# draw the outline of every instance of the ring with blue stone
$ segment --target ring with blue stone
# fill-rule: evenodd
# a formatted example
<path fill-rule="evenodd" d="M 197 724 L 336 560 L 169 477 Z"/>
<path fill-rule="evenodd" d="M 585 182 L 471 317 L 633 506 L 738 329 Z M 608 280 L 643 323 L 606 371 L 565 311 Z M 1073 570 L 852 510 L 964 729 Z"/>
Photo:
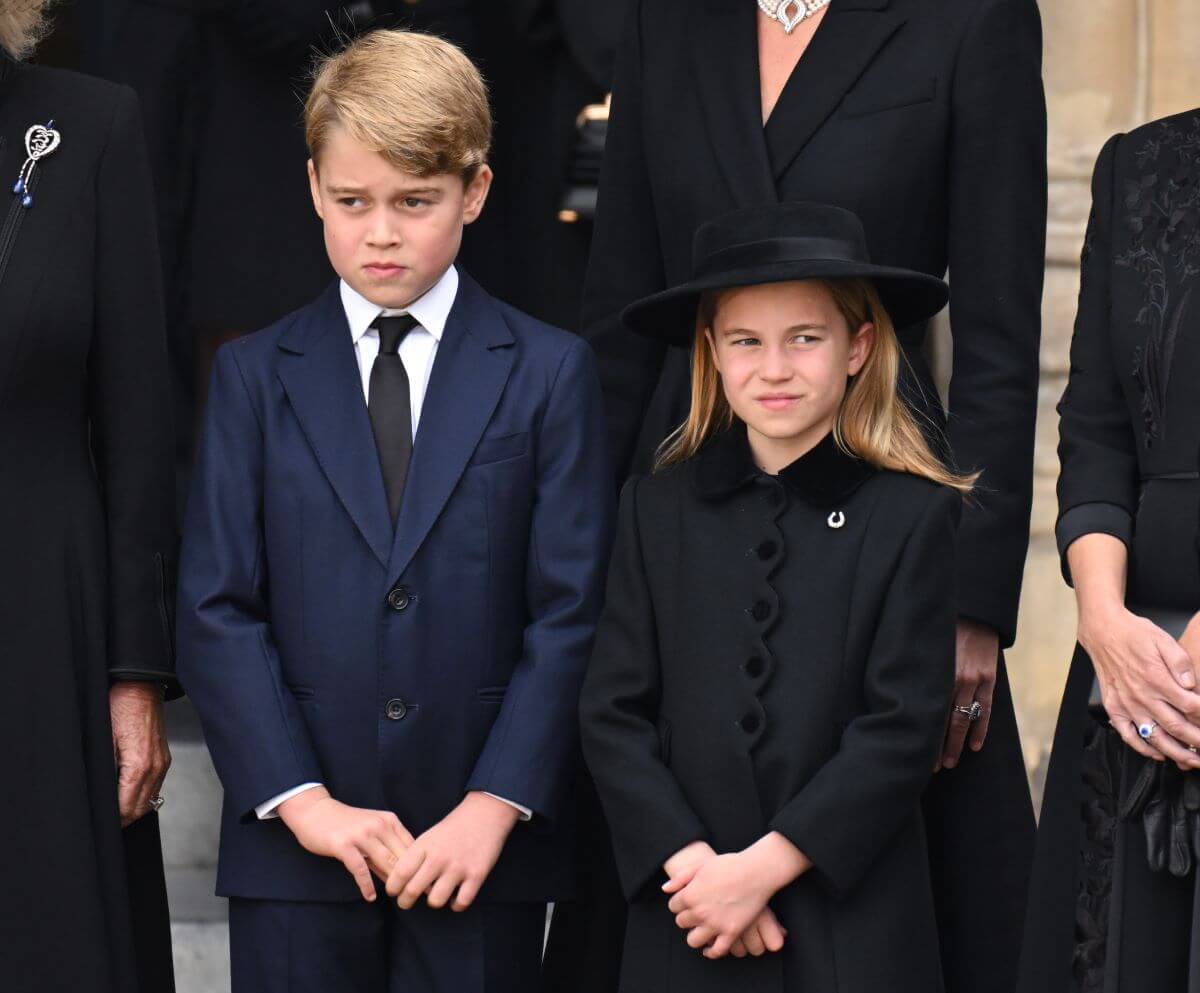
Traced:
<path fill-rule="evenodd" d="M 1151 721 L 1138 725 L 1137 730 L 1140 737 L 1145 740 L 1150 739 L 1158 726 L 1156 722 Z"/>

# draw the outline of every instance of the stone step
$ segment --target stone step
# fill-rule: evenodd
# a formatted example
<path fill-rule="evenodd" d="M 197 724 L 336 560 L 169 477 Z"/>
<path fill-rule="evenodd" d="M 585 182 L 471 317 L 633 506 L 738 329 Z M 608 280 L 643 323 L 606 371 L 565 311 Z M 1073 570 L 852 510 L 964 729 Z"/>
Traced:
<path fill-rule="evenodd" d="M 227 925 L 220 923 L 195 923 L 181 922 L 172 924 L 172 933 L 176 986 L 176 993 L 230 993 L 230 975 Z"/>

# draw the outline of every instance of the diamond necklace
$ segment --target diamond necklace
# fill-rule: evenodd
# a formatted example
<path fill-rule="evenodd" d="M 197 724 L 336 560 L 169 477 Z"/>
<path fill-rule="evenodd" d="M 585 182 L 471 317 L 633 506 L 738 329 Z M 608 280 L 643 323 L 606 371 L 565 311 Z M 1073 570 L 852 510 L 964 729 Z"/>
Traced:
<path fill-rule="evenodd" d="M 778 21 L 783 27 L 786 33 L 791 34 L 798 25 L 827 6 L 832 0 L 757 0 L 759 7 L 767 17 Z"/>

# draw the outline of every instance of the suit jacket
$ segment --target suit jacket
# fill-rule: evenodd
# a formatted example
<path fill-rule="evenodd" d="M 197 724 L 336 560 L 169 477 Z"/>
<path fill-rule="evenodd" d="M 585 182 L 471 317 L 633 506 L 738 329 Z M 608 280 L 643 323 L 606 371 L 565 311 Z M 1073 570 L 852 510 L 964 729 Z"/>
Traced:
<path fill-rule="evenodd" d="M 830 438 L 774 477 L 757 471 L 740 423 L 686 463 L 626 486 L 604 610 L 581 701 L 584 749 L 611 826 L 623 887 L 632 904 L 626 940 L 622 990 L 691 991 L 812 989 L 828 993 L 865 993 L 879 989 L 932 993 L 941 988 L 937 932 L 919 804 L 943 736 L 954 666 L 953 547 L 960 500 L 956 492 L 908 475 L 877 471 L 841 452 Z M 813 859 L 814 871 L 782 891 L 773 905 L 790 934 L 783 953 L 757 960 L 708 962 L 686 946 L 660 891 L 665 859 L 695 840 L 708 840 L 719 853 L 739 850 L 777 830 Z"/>
<path fill-rule="evenodd" d="M 826 202 L 853 209 L 863 221 L 874 261 L 951 277 L 954 365 L 949 394 L 948 444 L 959 467 L 983 470 L 979 504 L 964 515 L 958 562 L 958 611 L 996 627 L 1006 645 L 1013 640 L 1029 523 L 1046 214 L 1045 111 L 1042 85 L 1040 24 L 1035 0 L 837 0 L 830 8 L 764 129 L 761 122 L 754 5 L 733 0 L 643 0 L 634 5 L 618 60 L 611 122 L 583 314 L 585 331 L 598 353 L 617 471 L 646 470 L 655 445 L 686 415 L 689 381 L 686 351 L 636 339 L 622 330 L 616 317 L 626 304 L 689 276 L 692 235 L 701 222 L 739 206 L 793 200 Z M 943 418 L 928 369 L 917 350 L 925 328 L 905 329 L 916 374 L 906 385 L 915 403 L 938 423 Z"/>
<path fill-rule="evenodd" d="M 217 889 L 225 895 L 271 899 L 354 900 L 358 892 L 340 864 L 305 853 L 281 822 L 255 820 L 253 807 L 301 782 L 324 781 L 335 797 L 351 805 L 394 810 L 414 834 L 442 819 L 471 789 L 491 792 L 532 808 L 535 822 L 517 826 L 484 892 L 491 899 L 552 900 L 568 889 L 571 830 L 564 797 L 575 740 L 575 706 L 599 601 L 599 580 L 611 522 L 598 385 L 587 345 L 495 301 L 464 276 L 432 369 L 398 526 L 392 527 L 353 348 L 336 284 L 308 307 L 218 352 L 205 433 L 186 519 L 180 590 L 180 672 L 198 711 L 226 793 Z"/>

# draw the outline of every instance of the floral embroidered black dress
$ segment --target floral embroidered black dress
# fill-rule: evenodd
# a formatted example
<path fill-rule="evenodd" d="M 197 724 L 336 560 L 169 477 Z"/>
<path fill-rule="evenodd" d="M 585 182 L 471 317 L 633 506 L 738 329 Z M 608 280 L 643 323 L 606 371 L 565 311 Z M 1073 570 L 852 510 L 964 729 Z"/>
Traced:
<path fill-rule="evenodd" d="M 1124 541 L 1129 549 L 1128 603 L 1189 612 L 1200 609 L 1200 198 L 1200 108 L 1110 139 L 1099 157 L 1093 182 L 1093 209 L 1083 255 L 1081 292 L 1068 385 L 1059 407 L 1061 419 L 1058 543 L 1063 556 L 1071 542 L 1087 533 L 1107 533 Z M 1066 688 L 1046 786 L 1022 967 L 1021 993 L 1169 993 L 1200 992 L 1200 882 L 1197 871 L 1200 778 L 1156 765 L 1149 785 L 1163 823 L 1179 820 L 1179 844 L 1159 849 L 1160 864 L 1152 868 L 1143 816 L 1123 816 L 1146 781 L 1148 764 L 1087 713 L 1094 668 L 1085 652 L 1077 648 Z"/>

